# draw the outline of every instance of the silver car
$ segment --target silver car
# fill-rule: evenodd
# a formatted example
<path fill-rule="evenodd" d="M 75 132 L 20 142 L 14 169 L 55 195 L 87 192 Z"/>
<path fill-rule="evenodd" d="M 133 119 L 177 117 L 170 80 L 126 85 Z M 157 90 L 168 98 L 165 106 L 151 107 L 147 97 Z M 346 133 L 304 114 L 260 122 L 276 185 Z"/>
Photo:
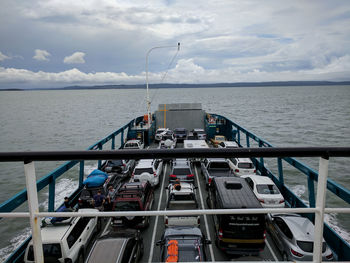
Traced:
<path fill-rule="evenodd" d="M 297 214 L 268 214 L 268 228 L 277 246 L 280 250 L 284 261 L 313 261 L 314 224 L 308 219 Z M 324 240 L 323 239 L 322 248 L 322 261 L 333 261 L 333 254 L 332 252 Z"/>

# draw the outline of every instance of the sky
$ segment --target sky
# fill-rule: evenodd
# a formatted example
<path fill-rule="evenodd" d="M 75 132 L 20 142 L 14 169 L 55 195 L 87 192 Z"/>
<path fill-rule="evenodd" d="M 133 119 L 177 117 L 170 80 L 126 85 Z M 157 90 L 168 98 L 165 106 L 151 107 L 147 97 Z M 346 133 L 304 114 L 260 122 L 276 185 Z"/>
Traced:
<path fill-rule="evenodd" d="M 147 71 L 149 83 L 210 83 L 315 80 L 342 81 L 350 80 L 350 0 L 331 0 L 327 1 L 319 0 L 292 1 L 274 0 L 213 0 L 209 1 L 187 0 L 118 1 L 112 0 L 0 0 L 0 89 L 9 88 L 46 88 L 76 85 L 145 84 Z M 179 41 L 181 45 L 179 52 L 176 48 Z M 148 53 L 148 63 L 146 68 L 146 57 Z"/>

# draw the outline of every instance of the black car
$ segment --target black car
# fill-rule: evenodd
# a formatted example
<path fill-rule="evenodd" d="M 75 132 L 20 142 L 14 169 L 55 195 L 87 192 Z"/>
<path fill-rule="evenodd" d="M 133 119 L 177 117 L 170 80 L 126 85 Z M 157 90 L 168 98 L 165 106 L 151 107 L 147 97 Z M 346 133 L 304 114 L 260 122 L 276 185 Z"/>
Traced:
<path fill-rule="evenodd" d="M 174 130 L 174 134 L 177 139 L 178 142 L 185 140 L 187 137 L 188 132 L 187 129 L 183 128 L 175 128 Z"/>
<path fill-rule="evenodd" d="M 107 263 L 134 263 L 138 262 L 142 257 L 144 248 L 143 241 L 138 230 L 131 229 L 114 231 L 114 230 L 110 228 L 102 234 L 94 243 L 90 252 L 85 262 L 88 263 L 98 263 L 102 262 Z"/>
<path fill-rule="evenodd" d="M 206 251 L 207 249 L 207 245 L 212 243 L 211 241 L 205 238 L 200 229 L 196 227 L 167 227 L 161 239 L 155 244 L 160 247 L 160 262 L 194 262 L 199 261 L 197 262 L 207 261 Z"/>

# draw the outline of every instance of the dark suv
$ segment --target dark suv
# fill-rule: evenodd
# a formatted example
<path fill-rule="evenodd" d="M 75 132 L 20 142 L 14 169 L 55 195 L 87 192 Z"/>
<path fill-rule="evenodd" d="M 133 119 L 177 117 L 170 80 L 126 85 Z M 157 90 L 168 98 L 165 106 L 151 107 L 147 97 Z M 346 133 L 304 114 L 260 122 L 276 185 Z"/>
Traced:
<path fill-rule="evenodd" d="M 242 213 L 237 215 L 233 214 L 216 214 L 212 215 L 214 224 L 216 238 L 215 243 L 218 248 L 229 254 L 244 255 L 258 255 L 259 251 L 265 248 L 266 231 L 265 218 L 265 214 L 246 214 Z M 207 201 L 208 207 L 211 209 L 223 209 L 262 208 L 261 205 L 247 183 L 243 178 L 233 177 L 215 177 L 210 185 Z"/>
<path fill-rule="evenodd" d="M 174 183 L 178 178 L 180 180 L 178 181 L 185 182 L 194 183 L 194 175 L 192 171 L 190 162 L 186 159 L 175 159 L 172 164 L 172 169 L 169 177 L 169 181 L 170 183 Z"/>
<path fill-rule="evenodd" d="M 174 134 L 177 139 L 178 142 L 185 140 L 187 137 L 188 132 L 187 129 L 183 128 L 175 128 L 174 130 Z"/>
<path fill-rule="evenodd" d="M 93 245 L 91 250 L 87 258 L 86 263 L 98 263 L 102 262 L 107 263 L 134 263 L 138 262 L 141 258 L 143 254 L 144 247 L 142 238 L 140 234 L 139 230 L 129 229 L 122 231 L 121 230 L 115 231 L 109 229 L 100 235 Z"/>
<path fill-rule="evenodd" d="M 147 181 L 143 182 L 132 182 L 123 184 L 119 189 L 116 195 L 113 205 L 112 210 L 115 211 L 144 211 L 151 210 L 152 205 L 154 200 L 154 192 L 151 184 Z M 113 226 L 120 226 L 138 228 L 146 228 L 149 224 L 149 217 L 135 216 L 128 216 L 126 217 L 117 217 L 113 218 L 112 223 Z"/>

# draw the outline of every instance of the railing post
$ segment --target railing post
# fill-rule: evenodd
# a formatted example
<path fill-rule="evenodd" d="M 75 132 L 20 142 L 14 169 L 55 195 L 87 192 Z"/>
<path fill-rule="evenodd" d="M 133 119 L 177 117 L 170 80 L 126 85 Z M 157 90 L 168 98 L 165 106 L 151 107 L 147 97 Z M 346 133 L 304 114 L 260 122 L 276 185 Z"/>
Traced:
<path fill-rule="evenodd" d="M 121 133 L 121 148 L 123 146 L 124 142 L 124 128 Z"/>
<path fill-rule="evenodd" d="M 239 145 L 241 145 L 240 140 L 240 131 L 241 130 L 237 129 L 237 141 Z"/>
<path fill-rule="evenodd" d="M 261 165 L 262 168 L 264 165 L 264 158 L 262 157 L 260 157 L 260 163 L 259 167 Z M 260 139 L 259 141 L 259 147 L 262 147 L 263 145 L 262 141 Z"/>
<path fill-rule="evenodd" d="M 111 149 L 112 150 L 116 149 L 115 148 L 115 134 L 112 138 Z"/>
<path fill-rule="evenodd" d="M 24 162 L 24 171 L 26 179 L 26 184 L 28 200 L 28 206 L 30 217 L 29 217 L 32 230 L 33 247 L 34 253 L 35 263 L 44 263 L 42 242 L 40 225 L 39 218 L 34 215 L 39 212 L 38 199 L 37 193 L 36 178 L 35 171 L 34 162 Z"/>
<path fill-rule="evenodd" d="M 321 157 L 319 163 L 319 172 L 317 188 L 316 208 L 315 219 L 314 239 L 313 262 L 322 262 L 322 246 L 323 238 L 324 216 L 325 201 L 326 195 L 326 191 L 328 172 L 328 165 L 329 161 L 328 157 Z"/>
<path fill-rule="evenodd" d="M 53 212 L 55 209 L 55 180 L 52 175 L 51 180 L 52 178 L 52 180 L 49 185 L 49 198 L 48 207 L 48 211 Z"/>
<path fill-rule="evenodd" d="M 277 160 L 278 168 L 279 178 L 279 182 L 284 185 L 284 180 L 283 171 L 282 158 L 278 157 Z"/>
<path fill-rule="evenodd" d="M 102 164 L 101 160 L 98 160 L 98 167 L 99 171 L 101 168 L 101 164 Z M 103 149 L 102 145 L 100 142 L 98 145 L 98 149 L 101 150 Z"/>
<path fill-rule="evenodd" d="M 315 196 L 314 181 L 311 177 L 310 179 L 310 173 L 309 171 L 307 175 L 308 177 L 308 186 L 309 192 L 308 190 L 309 194 L 309 203 L 310 207 L 315 207 Z"/>
<path fill-rule="evenodd" d="M 83 184 L 84 174 L 84 161 L 80 161 L 80 165 L 79 176 L 79 186 L 80 188 Z"/>
<path fill-rule="evenodd" d="M 250 143 L 248 134 L 246 132 L 246 147 L 249 148 L 250 147 Z"/>

